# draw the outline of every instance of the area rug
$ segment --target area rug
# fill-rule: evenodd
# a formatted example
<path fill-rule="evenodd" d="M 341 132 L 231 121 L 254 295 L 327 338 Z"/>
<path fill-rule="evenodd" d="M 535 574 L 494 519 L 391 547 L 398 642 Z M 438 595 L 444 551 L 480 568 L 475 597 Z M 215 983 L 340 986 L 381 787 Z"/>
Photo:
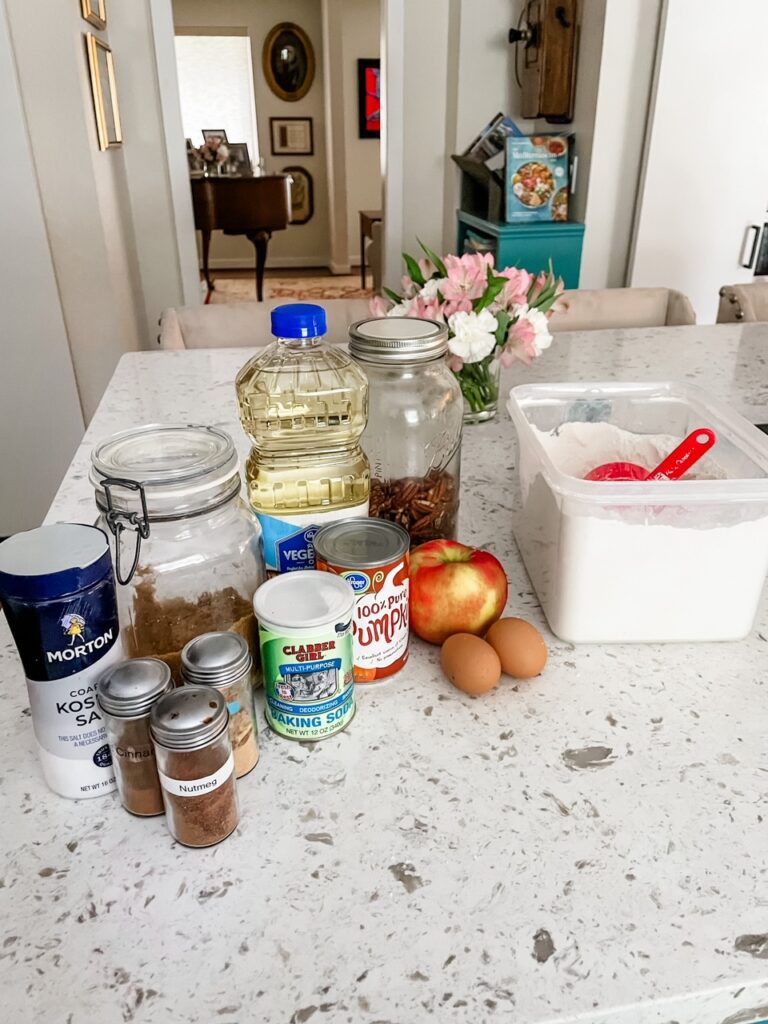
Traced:
<path fill-rule="evenodd" d="M 319 301 L 333 299 L 349 299 L 370 298 L 374 292 L 370 289 L 361 289 L 358 275 L 339 276 L 304 277 L 266 277 L 264 283 L 264 299 L 284 299 L 288 301 Z M 243 277 L 219 277 L 214 273 L 215 290 L 211 293 L 206 301 L 214 304 L 256 301 L 255 279 Z"/>

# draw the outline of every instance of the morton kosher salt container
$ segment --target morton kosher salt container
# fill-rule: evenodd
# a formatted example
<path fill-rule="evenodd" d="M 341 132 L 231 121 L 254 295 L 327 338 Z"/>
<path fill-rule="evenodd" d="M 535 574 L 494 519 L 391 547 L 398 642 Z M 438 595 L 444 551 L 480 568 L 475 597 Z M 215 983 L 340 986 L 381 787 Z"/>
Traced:
<path fill-rule="evenodd" d="M 34 731 L 44 778 L 54 793 L 73 799 L 102 795 L 115 789 L 115 776 L 104 723 L 96 699 L 96 683 L 101 673 L 111 664 L 122 659 L 112 564 L 106 535 L 95 527 L 76 524 L 55 524 L 15 535 L 0 545 L 0 599 L 20 655 L 26 677 Z"/>

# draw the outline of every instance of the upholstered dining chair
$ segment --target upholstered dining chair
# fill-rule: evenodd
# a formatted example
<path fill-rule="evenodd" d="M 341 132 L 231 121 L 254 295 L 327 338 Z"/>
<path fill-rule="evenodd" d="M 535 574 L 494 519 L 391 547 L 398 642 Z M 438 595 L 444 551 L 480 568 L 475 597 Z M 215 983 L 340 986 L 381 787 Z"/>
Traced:
<path fill-rule="evenodd" d="M 285 303 L 287 299 L 271 299 L 259 303 L 251 302 L 190 306 L 165 309 L 161 317 L 158 345 L 161 349 L 178 350 L 198 348 L 229 347 L 255 347 L 267 345 L 272 341 L 270 314 L 272 308 Z M 317 301 L 326 311 L 328 323 L 328 338 L 334 342 L 345 343 L 348 338 L 348 326 L 370 314 L 368 299 L 328 299 Z"/>
<path fill-rule="evenodd" d="M 723 286 L 719 291 L 720 300 L 717 316 L 717 323 L 753 322 L 768 322 L 768 279 L 764 278 L 749 283 Z"/>
<path fill-rule="evenodd" d="M 602 329 L 692 325 L 696 323 L 696 316 L 690 301 L 682 292 L 658 286 L 658 288 L 625 288 L 566 291 L 563 296 L 565 311 L 554 313 L 550 321 L 551 332 L 600 330 Z"/>

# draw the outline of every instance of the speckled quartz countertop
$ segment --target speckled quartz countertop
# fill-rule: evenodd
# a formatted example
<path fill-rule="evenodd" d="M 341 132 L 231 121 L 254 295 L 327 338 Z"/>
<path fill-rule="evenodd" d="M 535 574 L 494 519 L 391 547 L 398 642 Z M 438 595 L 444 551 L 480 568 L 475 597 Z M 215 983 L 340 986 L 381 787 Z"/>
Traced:
<path fill-rule="evenodd" d="M 742 1024 L 768 1017 L 768 685 L 768 620 L 764 606 L 752 636 L 741 644 L 574 647 L 550 637 L 551 661 L 543 677 L 516 687 L 509 682 L 481 701 L 462 696 L 441 679 L 435 650 L 415 642 L 409 667 L 388 684 L 359 693 L 359 713 L 348 731 L 315 745 L 296 745 L 261 729 L 261 765 L 241 784 L 242 822 L 234 837 L 209 851 L 189 851 L 171 842 L 162 819 L 139 820 L 123 812 L 114 796 L 74 803 L 47 792 L 37 765 L 22 672 L 4 623 L 0 627 L 0 719 L 3 735 L 0 888 L 0 978 L 4 1020 L 17 1024 L 92 1024 L 99 1022 L 326 1024 L 508 1021 L 517 1024 Z M 517 371 L 513 380 L 686 380 L 700 384 L 755 421 L 768 421 L 768 329 L 738 326 L 604 332 L 561 336 L 533 369 Z M 147 422 L 192 421 L 222 425 L 243 445 L 231 384 L 246 350 L 132 354 L 123 359 L 51 509 L 50 520 L 89 520 L 94 510 L 86 473 L 91 446 L 114 431 Z M 545 625 L 512 540 L 508 510 L 515 455 L 512 426 L 505 412 L 494 423 L 465 430 L 460 538 L 493 549 L 510 572 L 510 611 Z"/>

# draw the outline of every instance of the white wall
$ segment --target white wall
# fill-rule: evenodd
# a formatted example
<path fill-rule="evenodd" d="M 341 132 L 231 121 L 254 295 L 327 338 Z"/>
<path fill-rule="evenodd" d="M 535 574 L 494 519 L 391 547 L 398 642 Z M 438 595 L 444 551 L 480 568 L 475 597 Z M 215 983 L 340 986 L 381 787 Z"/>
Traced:
<path fill-rule="evenodd" d="M 83 422 L 28 137 L 4 5 L 0 2 L 0 123 L 3 127 L 3 145 L 13 158 L 0 161 L 0 195 L 3 201 L 2 225 L 5 242 L 0 248 L 0 279 L 3 285 L 2 326 L 0 333 L 0 438 L 0 537 L 40 525 L 83 431 Z"/>
<path fill-rule="evenodd" d="M 595 107 L 591 167 L 582 165 L 579 172 L 588 191 L 583 216 L 587 226 L 583 251 L 581 284 L 583 288 L 621 287 L 627 283 L 627 269 L 635 204 L 644 147 L 644 139 L 656 52 L 661 0 L 607 0 L 600 63 L 599 86 Z"/>
<path fill-rule="evenodd" d="M 343 0 L 342 49 L 342 61 L 344 117 L 347 225 L 350 262 L 358 265 L 360 260 L 359 211 L 365 209 L 380 209 L 382 204 L 382 191 L 380 145 L 378 139 L 359 139 L 358 117 L 357 58 L 376 58 L 380 56 L 380 0 Z"/>
<path fill-rule="evenodd" d="M 97 34 L 113 47 L 125 145 L 102 152 L 98 150 L 84 34 L 94 29 L 81 18 L 79 3 L 42 0 L 31 6 L 26 0 L 5 0 L 29 139 L 40 190 L 45 221 L 85 422 L 90 419 L 122 353 L 155 344 L 159 311 L 190 300 L 183 279 L 176 221 L 170 210 L 172 204 L 165 140 L 167 126 L 158 114 L 157 75 L 150 57 L 153 49 L 148 0 L 111 0 L 106 31 Z M 152 0 L 153 8 L 162 9 L 170 0 Z"/>
<path fill-rule="evenodd" d="M 327 198 L 328 189 L 324 133 L 323 58 L 320 0 L 177 0 L 173 0 L 173 18 L 177 29 L 233 27 L 246 30 L 251 40 L 259 147 L 269 173 L 278 173 L 289 165 L 306 167 L 314 179 L 315 214 L 307 224 L 289 226 L 286 230 L 275 232 L 269 245 L 268 266 L 325 266 L 329 260 L 329 224 Z M 308 34 L 315 52 L 316 70 L 313 86 L 301 101 L 287 102 L 274 95 L 267 84 L 262 68 L 262 49 L 266 36 L 275 25 L 283 21 L 295 22 Z M 269 117 L 312 117 L 314 134 L 314 156 L 271 156 Z M 254 248 L 243 236 L 227 237 L 216 231 L 211 241 L 211 265 L 215 268 L 254 266 Z"/>

